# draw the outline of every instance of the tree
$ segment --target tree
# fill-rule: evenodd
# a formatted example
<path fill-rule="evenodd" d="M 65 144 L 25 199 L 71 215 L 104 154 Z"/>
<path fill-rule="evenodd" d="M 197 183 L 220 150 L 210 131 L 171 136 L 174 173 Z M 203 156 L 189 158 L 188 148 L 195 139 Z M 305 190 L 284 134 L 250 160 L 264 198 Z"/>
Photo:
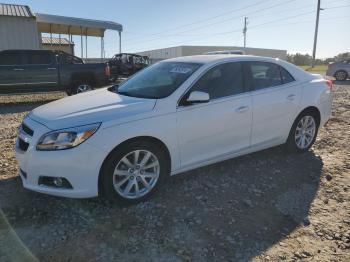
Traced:
<path fill-rule="evenodd" d="M 297 53 L 295 54 L 287 54 L 286 61 L 287 59 L 287 61 L 299 66 L 311 65 L 312 59 L 312 58 L 309 54 L 305 54 Z M 337 61 L 341 61 L 346 59 L 350 59 L 350 52 L 343 52 L 345 53 L 341 53 L 333 57 L 324 59 L 316 59 L 315 61 L 315 65 L 320 65 L 324 64 L 327 65 L 331 62 Z"/>
<path fill-rule="evenodd" d="M 341 53 L 334 57 L 334 60 L 337 61 L 344 60 L 350 58 L 350 52 L 344 52 L 346 53 Z"/>

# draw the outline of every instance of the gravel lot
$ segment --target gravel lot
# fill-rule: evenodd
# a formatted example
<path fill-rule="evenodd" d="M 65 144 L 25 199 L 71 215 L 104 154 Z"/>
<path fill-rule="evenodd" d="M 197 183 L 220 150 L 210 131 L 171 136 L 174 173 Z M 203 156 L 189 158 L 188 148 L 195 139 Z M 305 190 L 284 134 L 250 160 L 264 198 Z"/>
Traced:
<path fill-rule="evenodd" d="M 167 188 L 163 187 L 154 198 L 147 202 L 129 207 L 118 207 L 100 199 L 79 200 L 58 198 L 34 193 L 22 188 L 13 149 L 16 135 L 16 129 L 27 112 L 40 105 L 64 96 L 64 94 L 31 95 L 0 97 L 0 206 L 4 214 L 2 218 L 0 213 L 0 261 L 32 261 L 35 257 L 42 261 L 259 261 L 350 261 L 350 82 L 346 85 L 336 85 L 333 116 L 325 128 L 321 130 L 314 149 L 304 154 L 286 153 L 281 146 L 199 169 L 171 178 Z M 12 227 L 13 231 L 8 227 L 6 219 Z"/>

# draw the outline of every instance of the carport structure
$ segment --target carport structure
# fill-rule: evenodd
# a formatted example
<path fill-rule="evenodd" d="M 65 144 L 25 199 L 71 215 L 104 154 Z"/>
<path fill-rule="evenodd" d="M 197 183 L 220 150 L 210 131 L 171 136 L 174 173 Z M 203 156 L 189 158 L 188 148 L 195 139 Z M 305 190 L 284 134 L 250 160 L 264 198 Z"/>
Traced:
<path fill-rule="evenodd" d="M 83 38 L 85 35 L 85 59 L 88 55 L 88 36 L 97 37 L 101 37 L 101 58 L 105 57 L 104 56 L 104 35 L 106 30 L 113 30 L 118 32 L 119 38 L 119 51 L 121 54 L 121 33 L 123 29 L 122 25 L 114 22 L 88 19 L 69 17 L 46 14 L 35 13 L 38 31 L 39 34 L 44 33 L 49 33 L 52 40 L 52 34 L 58 34 L 61 40 L 61 34 L 65 34 L 69 36 L 69 40 L 72 41 L 72 35 L 81 35 L 81 58 L 84 58 L 84 43 Z"/>

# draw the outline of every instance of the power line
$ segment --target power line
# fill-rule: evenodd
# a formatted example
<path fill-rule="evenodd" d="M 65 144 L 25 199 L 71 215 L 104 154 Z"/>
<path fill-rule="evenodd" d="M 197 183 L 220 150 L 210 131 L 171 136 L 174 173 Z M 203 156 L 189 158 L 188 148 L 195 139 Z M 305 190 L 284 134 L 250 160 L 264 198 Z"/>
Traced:
<path fill-rule="evenodd" d="M 262 26 L 284 20 L 290 19 L 309 14 L 316 12 L 314 11 L 309 11 L 311 12 L 307 12 L 300 14 L 299 14 L 285 18 L 282 18 L 270 21 L 250 27 L 251 28 L 259 27 Z M 180 36 L 190 36 L 188 35 L 181 35 L 181 33 L 189 32 L 194 30 L 196 29 L 191 29 L 189 30 L 183 31 L 179 33 L 167 35 L 163 35 L 162 37 L 153 39 L 149 39 L 141 42 L 149 42 L 157 40 L 162 39 L 165 37 Z M 241 29 L 236 29 L 238 30 L 234 30 L 226 32 L 222 32 L 208 35 L 203 37 L 203 33 L 199 35 L 202 37 L 193 39 L 185 42 L 193 41 L 199 39 L 206 38 L 229 33 L 233 33 L 239 31 L 241 31 Z M 350 5 L 343 5 L 339 6 L 334 6 L 327 9 L 330 9 L 341 8 L 345 7 L 350 6 Z M 260 9 L 249 13 L 254 13 L 259 12 L 266 9 L 272 8 L 271 6 L 269 7 L 262 8 Z M 215 23 L 215 24 L 224 22 L 230 20 L 236 19 L 240 17 L 235 17 L 227 20 L 222 21 Z M 303 6 L 303 7 L 291 9 L 287 10 L 290 11 L 297 10 L 305 7 L 307 6 Z M 339 1 L 339 0 L 337 1 L 332 1 L 326 3 L 340 2 Z M 130 43 L 129 46 L 137 44 L 138 43 Z M 281 5 L 281 3 L 279 4 L 273 6 L 276 6 Z M 261 17 L 259 16 L 254 16 L 257 17 Z M 176 28 L 180 28 L 180 25 L 179 27 Z"/>
<path fill-rule="evenodd" d="M 215 37 L 219 34 L 223 35 L 225 34 L 240 33 L 241 31 L 241 29 L 236 29 L 238 30 L 235 30 L 223 32 L 218 33 L 214 35 L 210 35 L 206 37 L 196 38 L 185 41 L 177 42 L 172 44 L 172 46 L 181 45 L 185 43 L 191 42 L 197 40 L 207 38 L 211 38 Z M 270 28 L 268 27 L 283 26 L 297 24 L 304 24 L 308 22 L 312 22 L 314 20 L 304 20 L 306 21 L 301 21 L 290 23 L 285 23 L 271 24 L 265 27 Z M 336 16 L 338 17 L 331 17 L 322 19 L 322 21 L 331 20 L 346 19 L 350 18 L 350 16 L 344 16 L 340 17 Z M 257 25 L 252 28 L 251 26 L 250 29 L 250 30 L 254 30 L 258 28 L 263 25 Z M 238 37 L 236 43 L 237 43 L 241 34 L 238 34 Z M 153 48 L 156 49 L 158 48 Z"/>
<path fill-rule="evenodd" d="M 219 18 L 225 15 L 237 12 L 245 9 L 259 5 L 267 2 L 272 0 L 262 0 L 264 1 L 259 1 L 253 4 L 248 5 L 244 7 L 236 9 L 236 8 L 229 11 L 224 12 L 214 16 L 199 20 L 186 24 L 185 24 L 170 28 L 166 30 L 156 33 L 149 34 L 149 36 L 159 35 L 165 33 L 166 33 L 169 31 L 173 31 L 177 29 L 190 26 L 196 24 L 209 21 L 209 20 L 213 20 L 217 18 Z M 128 41 L 133 39 L 125 39 L 128 40 Z"/>
<path fill-rule="evenodd" d="M 350 5 L 342 5 L 344 6 L 340 6 L 328 7 L 322 8 L 324 9 L 328 9 L 326 10 L 330 9 L 334 9 L 346 7 L 349 7 Z"/>
<path fill-rule="evenodd" d="M 271 24 L 265 27 L 267 28 L 285 26 L 292 25 L 309 23 L 315 21 L 313 20 L 305 20 L 303 21 L 294 22 L 288 23 L 283 23 Z M 173 46 L 178 45 L 176 44 L 182 45 L 180 44 L 186 43 L 197 40 L 205 38 L 210 38 L 218 36 L 216 35 L 211 34 L 204 37 L 192 39 L 187 41 L 183 41 L 176 43 L 173 44 Z M 320 19 L 323 21 L 336 20 L 346 19 L 350 19 L 350 16 L 344 16 L 338 17 L 340 16 L 336 16 L 332 17 L 329 17 Z M 237 37 L 235 43 L 236 46 L 242 35 L 240 34 L 241 30 L 242 29 L 238 29 L 233 31 L 227 32 L 222 32 L 217 34 L 220 34 L 237 33 Z M 254 26 L 256 27 L 250 28 L 250 30 L 254 30 L 259 28 L 259 26 L 258 25 Z M 115 53 L 116 52 L 111 50 L 113 49 L 107 49 L 107 52 L 111 53 Z"/>
<path fill-rule="evenodd" d="M 222 23 L 229 21 L 230 21 L 244 17 L 248 15 L 249 15 L 267 10 L 284 4 L 292 2 L 297 0 L 290 0 L 287 2 L 285 2 L 277 4 L 267 7 L 262 8 L 246 14 L 236 17 L 231 18 L 221 21 L 213 23 L 209 24 L 211 25 L 206 25 L 194 28 L 188 30 L 182 31 L 176 34 L 169 36 L 179 36 L 179 34 L 197 30 L 200 29 Z M 159 40 L 165 38 L 163 37 L 167 37 L 166 35 L 162 35 L 162 36 L 155 38 L 143 40 L 142 42 L 149 42 Z M 138 42 L 133 42 L 128 44 L 129 46 L 134 45 L 140 43 Z"/>
<path fill-rule="evenodd" d="M 191 25 L 208 21 L 222 16 L 222 14 L 217 15 L 213 17 L 210 17 L 206 19 L 196 21 L 192 23 L 175 27 L 173 28 L 169 28 L 168 30 L 156 33 L 149 34 L 134 32 L 129 32 L 127 31 L 123 33 L 126 34 L 130 34 L 139 35 L 141 36 L 137 37 L 126 39 L 125 38 L 123 42 L 127 42 L 136 39 L 153 36 L 156 35 L 161 35 L 162 37 L 173 36 L 181 36 L 181 34 L 187 32 L 192 31 L 221 23 L 230 21 L 232 20 L 241 18 L 255 13 L 264 11 L 281 5 L 285 5 L 296 0 L 291 0 L 289 1 L 280 3 L 267 7 L 236 17 L 231 18 L 217 22 L 202 26 L 194 28 L 188 30 L 173 34 L 163 34 L 168 32 L 169 31 L 174 31 L 179 28 L 186 27 Z M 252 5 L 239 9 L 237 9 L 226 12 L 224 13 L 231 13 L 235 11 L 239 11 L 242 9 L 246 9 L 249 7 L 254 6 Z M 296 8 L 298 9 L 302 9 L 310 6 L 314 6 L 314 4 L 309 4 Z M 333 0 L 335 1 L 330 1 L 326 2 L 327 4 L 332 3 L 343 1 L 347 1 L 345 0 Z M 278 13 L 289 12 L 292 10 L 296 10 L 295 8 L 293 9 L 289 9 L 281 11 Z M 270 14 L 264 14 L 262 15 L 255 16 L 255 18 L 265 16 Z M 261 3 L 262 2 L 257 3 L 253 5 L 257 5 Z M 338 7 L 330 7 L 333 8 L 340 8 Z M 342 7 L 347 7 L 345 6 L 339 6 Z"/>
<path fill-rule="evenodd" d="M 254 26 L 250 26 L 250 29 L 260 27 L 269 24 L 278 22 L 283 20 L 287 20 L 302 16 L 307 15 L 313 13 L 315 13 L 315 11 L 309 11 L 311 12 L 307 12 L 299 14 L 292 16 L 287 17 L 269 21 L 264 23 L 258 24 Z M 187 41 L 183 41 L 180 43 L 184 43 L 193 41 L 205 38 L 210 38 L 216 36 L 228 34 L 239 32 L 241 32 L 242 29 L 240 28 L 236 28 L 238 29 L 223 32 L 215 33 L 207 37 L 203 37 L 192 39 Z M 172 45 L 177 45 L 177 43 L 176 43 Z"/>

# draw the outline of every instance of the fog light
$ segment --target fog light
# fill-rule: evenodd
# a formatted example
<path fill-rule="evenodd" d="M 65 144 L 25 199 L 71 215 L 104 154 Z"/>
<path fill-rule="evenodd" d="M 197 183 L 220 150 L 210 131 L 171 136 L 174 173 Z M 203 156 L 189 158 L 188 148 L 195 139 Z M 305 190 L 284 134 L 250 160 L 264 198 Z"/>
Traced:
<path fill-rule="evenodd" d="M 52 177 L 40 176 L 39 179 L 38 184 L 41 185 L 58 188 L 71 189 L 73 189 L 72 185 L 70 183 L 66 178 L 60 177 Z"/>
<path fill-rule="evenodd" d="M 62 178 L 58 177 L 54 177 L 56 178 L 53 178 L 53 182 L 55 186 L 60 187 L 64 186 L 63 185 L 63 181 Z"/>

